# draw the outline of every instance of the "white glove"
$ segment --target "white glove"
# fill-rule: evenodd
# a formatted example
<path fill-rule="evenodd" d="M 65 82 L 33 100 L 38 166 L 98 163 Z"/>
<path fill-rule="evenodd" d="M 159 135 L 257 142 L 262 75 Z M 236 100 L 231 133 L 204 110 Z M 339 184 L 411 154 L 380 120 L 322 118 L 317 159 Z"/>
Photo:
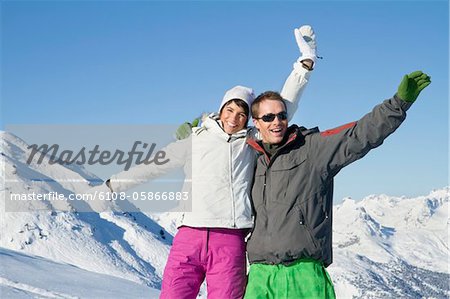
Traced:
<path fill-rule="evenodd" d="M 308 59 L 312 60 L 315 65 L 317 56 L 316 55 L 316 44 L 315 35 L 314 31 L 311 26 L 307 25 L 300 26 L 302 27 L 294 29 L 294 33 L 296 40 L 297 44 L 301 53 L 301 55 L 298 60 L 298 62 Z"/>

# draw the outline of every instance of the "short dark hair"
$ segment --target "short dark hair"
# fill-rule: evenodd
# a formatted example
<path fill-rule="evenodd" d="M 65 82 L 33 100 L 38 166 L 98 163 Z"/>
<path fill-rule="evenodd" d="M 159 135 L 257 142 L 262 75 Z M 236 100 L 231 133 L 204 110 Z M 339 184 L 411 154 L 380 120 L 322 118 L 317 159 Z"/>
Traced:
<path fill-rule="evenodd" d="M 249 118 L 250 109 L 247 103 L 244 101 L 240 99 L 232 99 L 228 101 L 227 101 L 222 107 L 219 112 L 219 116 L 221 115 L 224 108 L 230 104 L 234 102 L 237 106 L 243 109 L 247 119 L 246 127 L 247 127 Z"/>
<path fill-rule="evenodd" d="M 265 100 L 271 100 L 278 101 L 282 102 L 285 108 L 286 111 L 287 109 L 286 104 L 283 99 L 281 95 L 277 92 L 273 91 L 266 91 L 257 96 L 257 97 L 253 102 L 251 108 L 252 116 L 254 119 L 259 117 L 258 115 L 260 103 Z"/>

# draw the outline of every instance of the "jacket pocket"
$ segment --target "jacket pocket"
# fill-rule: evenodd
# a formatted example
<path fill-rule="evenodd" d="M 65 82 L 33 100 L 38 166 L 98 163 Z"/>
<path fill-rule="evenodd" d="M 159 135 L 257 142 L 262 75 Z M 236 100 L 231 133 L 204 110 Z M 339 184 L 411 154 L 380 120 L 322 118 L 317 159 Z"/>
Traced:
<path fill-rule="evenodd" d="M 284 155 L 278 156 L 272 165 L 268 174 L 268 186 L 270 189 L 266 194 L 268 201 L 291 206 L 296 200 L 299 194 L 307 189 L 305 178 L 305 173 L 308 173 L 307 164 L 307 157 L 306 153 L 301 153 L 294 156 L 290 155 Z"/>
<path fill-rule="evenodd" d="M 320 192 L 317 193 L 308 198 L 307 200 L 297 204 L 296 207 L 299 212 L 300 217 L 302 218 L 310 237 L 317 250 L 315 254 L 318 254 L 317 258 L 323 259 L 325 255 L 329 255 L 329 250 L 331 250 L 331 237 L 332 233 L 331 210 L 329 210 L 324 205 L 326 200 Z"/>
<path fill-rule="evenodd" d="M 277 157 L 275 161 L 271 167 L 272 171 L 285 171 L 293 169 L 297 167 L 304 162 L 307 158 L 307 154 L 306 152 L 302 152 L 295 156 L 293 155 L 281 155 Z"/>
<path fill-rule="evenodd" d="M 260 163 L 256 168 L 253 180 L 253 185 L 251 189 L 252 200 L 253 208 L 257 211 L 264 203 L 265 190 L 266 186 L 265 187 L 266 177 L 266 167 L 261 165 Z"/>
<path fill-rule="evenodd" d="M 305 217 L 303 212 L 299 206 L 295 206 L 298 212 L 298 224 L 303 231 L 305 232 L 306 238 L 308 240 L 309 244 L 308 246 L 305 246 L 305 248 L 311 248 L 313 252 L 310 252 L 310 254 L 314 254 L 318 249 L 319 248 L 318 243 L 314 235 L 310 226 Z"/>

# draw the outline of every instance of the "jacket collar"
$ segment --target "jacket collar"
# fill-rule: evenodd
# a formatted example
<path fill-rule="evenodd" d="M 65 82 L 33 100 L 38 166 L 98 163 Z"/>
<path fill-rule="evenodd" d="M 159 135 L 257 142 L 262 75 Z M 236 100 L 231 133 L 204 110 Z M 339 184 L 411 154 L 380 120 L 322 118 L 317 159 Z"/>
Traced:
<path fill-rule="evenodd" d="M 282 141 L 285 143 L 278 149 L 284 148 L 294 141 L 300 134 L 301 136 L 299 128 L 300 129 L 297 125 L 293 125 L 289 127 L 288 128 L 286 132 L 286 141 Z M 247 142 L 250 146 L 260 153 L 266 154 L 265 153 L 262 143 L 262 140 L 257 140 L 253 138 L 248 138 Z"/>
<path fill-rule="evenodd" d="M 298 127 L 296 124 L 289 126 L 286 132 L 286 137 L 283 145 L 279 147 L 276 153 L 270 158 L 265 151 L 262 144 L 262 140 L 257 140 L 253 138 L 248 138 L 247 142 L 250 146 L 258 152 L 265 155 L 266 159 L 268 163 L 276 157 L 281 150 L 286 148 L 290 146 L 296 140 L 304 137 L 304 136 L 320 131 L 317 127 L 311 129 L 307 129 L 304 127 Z"/>

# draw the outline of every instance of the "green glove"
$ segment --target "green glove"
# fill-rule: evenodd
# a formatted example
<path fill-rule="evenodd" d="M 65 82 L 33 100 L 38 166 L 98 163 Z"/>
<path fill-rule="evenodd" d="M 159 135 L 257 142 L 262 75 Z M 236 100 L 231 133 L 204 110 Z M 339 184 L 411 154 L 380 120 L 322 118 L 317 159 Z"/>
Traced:
<path fill-rule="evenodd" d="M 194 119 L 191 124 L 192 127 L 197 127 L 198 126 L 200 121 L 200 117 L 199 117 L 195 119 Z"/>
<path fill-rule="evenodd" d="M 398 88 L 397 95 L 403 100 L 407 102 L 413 103 L 417 98 L 422 90 L 426 87 L 431 83 L 430 77 L 426 74 L 420 71 L 416 71 L 404 76 Z"/>
<path fill-rule="evenodd" d="M 186 122 L 179 126 L 176 131 L 176 139 L 179 140 L 185 139 L 189 137 L 191 135 L 192 131 L 192 127 L 197 127 L 200 121 L 200 117 L 199 117 L 195 119 L 190 123 Z"/>

